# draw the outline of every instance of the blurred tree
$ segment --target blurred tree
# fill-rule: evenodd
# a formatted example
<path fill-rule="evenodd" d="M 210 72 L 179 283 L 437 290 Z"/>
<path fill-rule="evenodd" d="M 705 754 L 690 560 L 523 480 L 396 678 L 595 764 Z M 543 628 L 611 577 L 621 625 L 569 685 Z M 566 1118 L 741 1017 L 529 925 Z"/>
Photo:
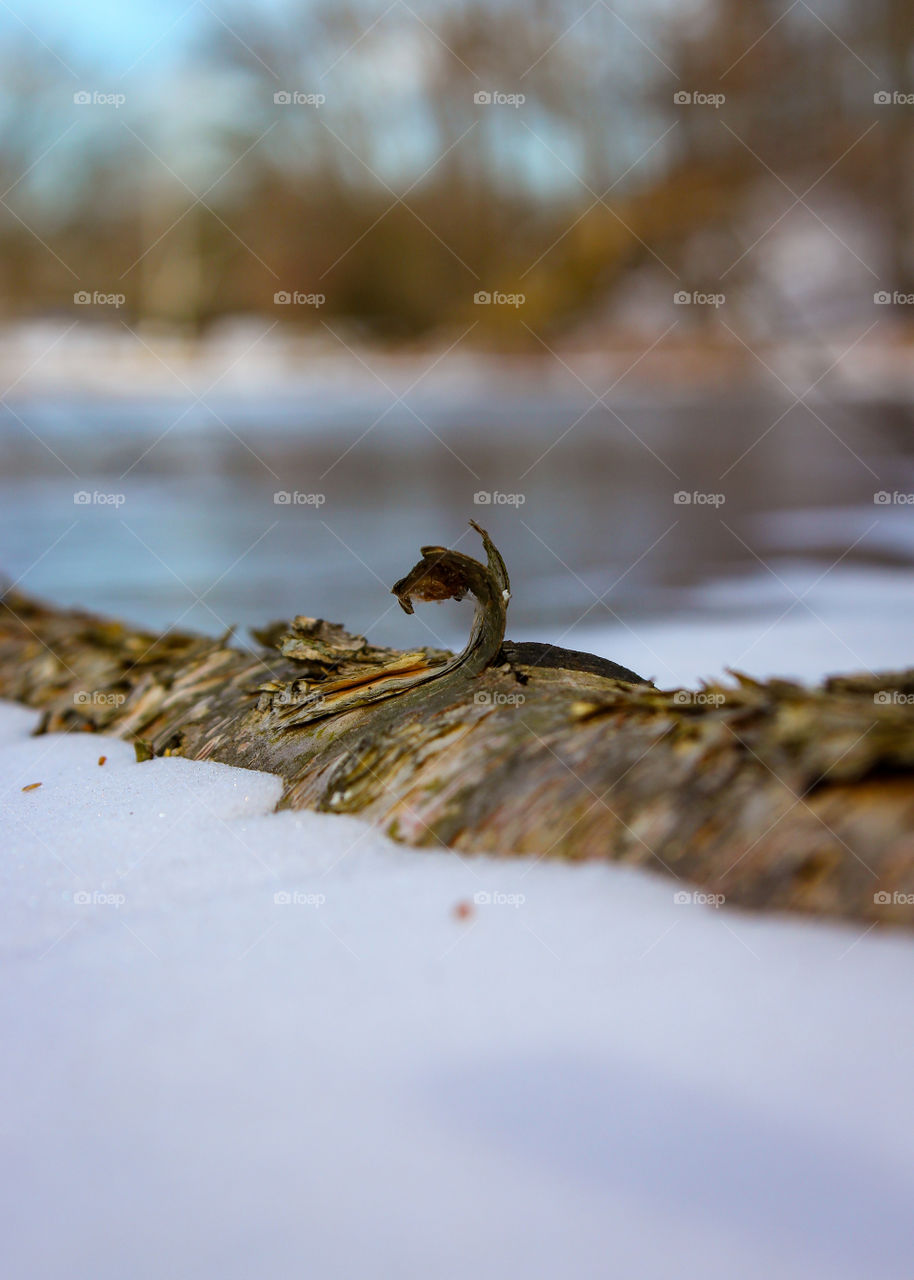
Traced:
<path fill-rule="evenodd" d="M 242 6 L 215 19 L 167 83 L 135 73 L 125 109 L 72 107 L 72 82 L 40 47 L 23 42 L 0 59 L 0 179 L 8 190 L 0 209 L 0 289 L 7 314 L 26 314 L 68 304 L 75 287 L 124 289 L 129 314 L 199 330 L 223 314 L 272 311 L 277 290 L 325 293 L 325 308 L 289 307 L 283 321 L 316 326 L 325 318 L 394 342 L 471 323 L 488 343 L 535 342 L 516 311 L 473 306 L 478 289 L 526 294 L 523 321 L 539 334 L 561 334 L 601 315 L 630 273 L 653 273 L 664 286 L 707 287 L 729 261 L 727 294 L 757 297 L 765 284 L 761 253 L 751 248 L 798 193 L 812 187 L 809 204 L 826 199 L 853 208 L 859 225 L 881 228 L 886 273 L 898 287 L 914 293 L 910 110 L 874 108 L 873 88 L 910 89 L 914 15 L 910 0 L 876 0 L 862 12 L 841 0 L 785 9 L 781 0 L 697 0 L 682 10 L 657 2 L 614 9 L 559 0 L 452 0 L 415 11 L 397 3 L 381 13 L 357 1 L 303 0 L 284 6 Z M 725 94 L 725 108 L 678 105 L 675 91 Z M 476 101 L 477 94 L 523 94 L 523 106 Z M 324 106 L 273 100 L 282 94 L 325 94 Z"/>

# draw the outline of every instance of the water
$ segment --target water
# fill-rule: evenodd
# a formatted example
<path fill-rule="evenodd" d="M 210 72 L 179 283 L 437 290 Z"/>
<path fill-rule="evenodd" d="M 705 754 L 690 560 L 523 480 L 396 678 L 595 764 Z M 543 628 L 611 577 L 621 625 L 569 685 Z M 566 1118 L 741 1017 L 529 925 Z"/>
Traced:
<path fill-rule="evenodd" d="M 401 614 L 388 589 L 417 559 L 420 544 L 444 543 L 476 555 L 480 544 L 466 523 L 473 517 L 488 528 L 506 557 L 514 586 L 508 633 L 594 649 L 667 682 L 717 671 L 728 661 L 752 670 L 814 675 L 828 669 L 907 664 L 911 659 L 914 504 L 874 502 L 874 493 L 914 495 L 912 411 L 894 404 L 815 404 L 816 416 L 798 404 L 775 424 L 787 405 L 754 392 L 682 399 L 646 394 L 594 405 L 588 393 L 533 376 L 496 388 L 431 380 L 401 402 L 376 383 L 304 385 L 279 394 L 242 386 L 195 403 L 192 395 L 29 392 L 0 409 L 0 569 L 31 593 L 157 627 L 177 624 L 213 633 L 304 612 L 341 621 L 383 643 L 462 645 L 469 605 L 422 606 L 414 619 Z M 323 501 L 277 504 L 274 494 L 297 492 Z M 510 497 L 479 505 L 478 492 Z M 676 503 L 682 491 L 703 499 Z"/>

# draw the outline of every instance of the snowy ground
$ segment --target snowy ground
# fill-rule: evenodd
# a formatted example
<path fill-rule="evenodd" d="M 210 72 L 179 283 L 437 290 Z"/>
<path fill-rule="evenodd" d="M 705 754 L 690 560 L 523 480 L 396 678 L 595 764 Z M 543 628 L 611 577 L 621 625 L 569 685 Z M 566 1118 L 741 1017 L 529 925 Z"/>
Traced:
<path fill-rule="evenodd" d="M 4 1274 L 17 1280 L 302 1277 L 627 1277 L 690 1280 L 910 1277 L 914 1246 L 914 1125 L 913 937 L 675 903 L 675 882 L 612 866 L 572 867 L 402 850 L 352 819 L 271 812 L 281 789 L 274 777 L 172 758 L 137 765 L 128 745 L 82 734 L 30 738 L 33 713 L 0 703 L 3 1060 Z"/>
<path fill-rule="evenodd" d="M 725 672 L 732 668 L 762 679 L 781 676 L 817 683 L 830 674 L 907 670 L 912 664 L 911 634 L 914 627 L 914 596 L 911 571 L 898 569 L 838 570 L 827 576 L 812 565 L 782 569 L 776 580 L 768 573 L 711 582 L 689 594 L 694 610 L 691 616 L 672 606 L 669 618 L 596 626 L 589 619 L 577 629 L 554 628 L 534 629 L 512 638 L 539 639 L 600 654 L 624 663 L 662 686 L 695 685 L 703 679 L 727 679 Z"/>

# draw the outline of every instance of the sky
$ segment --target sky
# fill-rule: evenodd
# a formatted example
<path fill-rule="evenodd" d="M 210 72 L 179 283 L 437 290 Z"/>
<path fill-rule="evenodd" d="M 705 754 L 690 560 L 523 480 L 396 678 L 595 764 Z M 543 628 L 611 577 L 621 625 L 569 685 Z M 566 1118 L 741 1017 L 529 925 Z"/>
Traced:
<path fill-rule="evenodd" d="M 114 68 L 140 57 L 158 41 L 159 56 L 173 50 L 176 39 L 182 43 L 190 33 L 204 8 L 194 0 L 132 0 L 126 5 L 115 0 L 74 0 L 64 11 L 56 0 L 14 0 L 10 3 L 4 0 L 0 16 L 0 31 L 7 33 L 30 31 L 60 57 L 67 59 L 68 53 L 106 63 Z"/>
<path fill-rule="evenodd" d="M 203 0 L 102 0 L 72 0 L 63 8 L 58 0 L 2 0 L 0 7 L 0 37 L 28 31 L 66 62 L 87 60 L 94 66 L 106 66 L 116 73 L 123 73 L 139 61 L 152 64 L 166 62 L 184 49 L 200 28 L 210 12 L 224 18 L 229 5 L 214 3 L 211 7 Z M 235 0 L 234 11 L 287 7 L 287 0 Z"/>

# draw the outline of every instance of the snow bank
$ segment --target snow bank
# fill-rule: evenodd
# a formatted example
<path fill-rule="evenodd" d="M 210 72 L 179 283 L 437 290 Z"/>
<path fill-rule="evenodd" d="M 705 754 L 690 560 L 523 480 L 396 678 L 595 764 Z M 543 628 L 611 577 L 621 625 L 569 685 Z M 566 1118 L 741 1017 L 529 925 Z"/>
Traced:
<path fill-rule="evenodd" d="M 914 1245 L 912 938 L 817 923 L 756 918 L 675 900 L 676 882 L 615 866 L 576 867 L 403 850 L 354 819 L 272 812 L 281 788 L 272 776 L 172 758 L 137 765 L 123 742 L 87 735 L 28 737 L 35 715 L 0 703 L 0 872 L 2 879 L 3 1150 L 6 1173 L 2 1229 L 8 1276 L 102 1280 L 367 1277 L 632 1277 L 677 1280 L 909 1277 Z"/>
<path fill-rule="evenodd" d="M 624 663 L 662 686 L 692 686 L 704 679 L 723 679 L 726 669 L 736 669 L 761 679 L 782 676 L 817 683 L 827 675 L 905 670 L 911 665 L 911 632 L 914 625 L 914 596 L 910 571 L 897 569 L 839 570 L 825 574 L 819 565 L 777 565 L 777 579 L 770 572 L 712 581 L 671 605 L 667 615 L 656 621 L 639 619 L 632 625 L 586 623 L 573 631 L 557 628 L 522 636 L 594 652 Z"/>

